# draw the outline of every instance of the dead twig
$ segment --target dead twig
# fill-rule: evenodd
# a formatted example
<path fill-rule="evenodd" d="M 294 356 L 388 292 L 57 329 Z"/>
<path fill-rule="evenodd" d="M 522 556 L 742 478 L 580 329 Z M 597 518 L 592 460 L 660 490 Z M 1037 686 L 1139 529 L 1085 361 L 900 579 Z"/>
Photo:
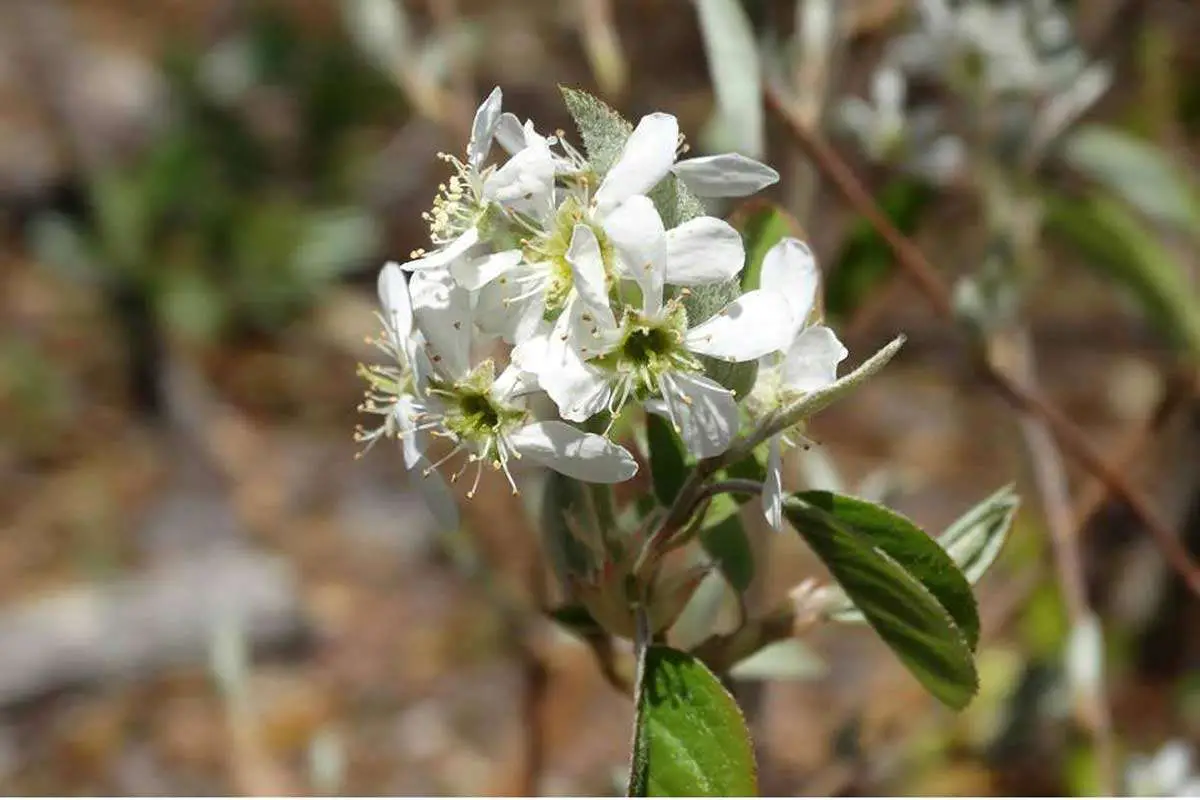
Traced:
<path fill-rule="evenodd" d="M 1023 386 L 984 358 L 976 360 L 983 375 L 998 394 L 1016 409 L 1042 420 L 1065 453 L 1096 477 L 1115 495 L 1121 498 L 1141 521 L 1164 557 L 1195 594 L 1200 595 L 1200 570 L 1191 562 L 1185 549 L 1172 529 L 1121 471 L 1108 463 L 1078 427 L 1037 392 Z M 940 316 L 954 320 L 955 313 L 951 294 L 932 265 L 916 245 L 895 227 L 845 161 L 819 134 L 798 121 L 775 87 L 768 85 L 765 92 L 768 108 L 780 118 L 797 144 L 848 203 L 884 238 L 903 271 L 915 284 Z"/>

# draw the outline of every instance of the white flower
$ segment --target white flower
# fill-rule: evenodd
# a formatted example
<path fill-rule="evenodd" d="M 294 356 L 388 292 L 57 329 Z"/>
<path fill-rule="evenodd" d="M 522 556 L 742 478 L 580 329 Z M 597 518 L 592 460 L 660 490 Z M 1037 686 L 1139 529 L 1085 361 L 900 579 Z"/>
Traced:
<path fill-rule="evenodd" d="M 520 251 L 507 250 L 485 259 L 459 260 L 455 276 L 467 289 L 479 290 L 478 321 L 482 329 L 517 344 L 532 335 L 543 320 L 552 322 L 574 303 L 576 292 L 568 251 L 578 224 L 589 226 L 599 242 L 607 282 L 615 281 L 615 271 L 605 219 L 629 198 L 649 191 L 673 171 L 699 194 L 729 196 L 751 193 L 779 179 L 775 170 L 734 153 L 675 162 L 680 143 L 677 120 L 669 114 L 657 113 L 643 117 L 630 135 L 615 163 L 597 184 L 593 168 L 560 134 L 550 137 L 539 135 L 530 121 L 523 124 L 512 114 L 501 114 L 493 135 L 513 154 L 512 162 L 529 163 L 539 182 L 551 175 L 551 183 L 521 198 L 522 205 L 507 205 L 507 218 L 519 239 Z"/>
<path fill-rule="evenodd" d="M 483 165 L 491 148 L 500 118 L 501 91 L 497 87 L 476 111 L 465 161 L 444 152 L 438 155 L 455 170 L 448 181 L 440 186 L 431 211 L 425 213 L 424 218 L 429 224 L 433 250 L 413 252 L 411 260 L 402 266 L 406 270 L 439 269 L 466 258 L 484 272 L 499 272 L 520 260 L 521 252 L 509 229 L 508 214 L 515 209 L 525 209 L 532 203 L 544 200 L 553 189 L 554 162 L 546 145 L 526 148 L 499 167 Z M 513 246 L 495 247 L 496 242 L 510 239 Z"/>
<path fill-rule="evenodd" d="M 711 217 L 700 217 L 666 232 L 652 203 L 643 195 L 634 195 L 607 217 L 604 228 L 614 246 L 619 273 L 636 281 L 641 291 L 641 309 L 624 303 L 617 318 L 610 307 L 601 248 L 593 231 L 585 225 L 576 226 L 569 253 L 577 293 L 575 302 L 544 335 L 523 345 L 531 361 L 538 363 L 538 380 L 567 420 L 582 420 L 607 409 L 614 417 L 631 397 L 668 416 L 693 454 L 704 459 L 726 450 L 739 425 L 737 407 L 732 392 L 704 376 L 698 355 L 729 361 L 750 361 L 785 345 L 792 318 L 786 301 L 775 292 L 755 291 L 745 294 L 705 321 L 692 327 L 679 296 L 664 303 L 664 283 L 684 287 L 729 281 L 741 271 L 745 259 L 740 236 L 727 224 Z"/>
<path fill-rule="evenodd" d="M 602 211 L 614 209 L 630 197 L 646 193 L 672 172 L 696 194 L 703 197 L 737 197 L 752 194 L 778 181 L 778 173 L 770 167 L 736 153 L 698 157 L 675 163 L 680 143 L 678 123 L 673 115 L 657 112 L 642 118 L 626 142 L 616 162 L 604 177 L 594 197 L 595 206 Z"/>
<path fill-rule="evenodd" d="M 604 177 L 595 194 L 595 205 L 601 212 L 614 208 L 633 195 L 646 193 L 670 173 L 674 173 L 697 195 L 703 197 L 740 197 L 752 194 L 778 181 L 779 175 L 773 168 L 737 153 L 718 154 L 675 161 L 682 148 L 677 119 L 673 115 L 657 112 L 642 117 L 626 142 L 617 160 Z M 558 144 L 565 152 L 556 157 L 560 174 L 584 173 L 590 169 L 585 158 L 567 143 L 559 131 L 554 137 L 544 137 L 537 133 L 530 120 L 522 125 L 515 115 L 504 113 L 496 130 L 496 138 L 506 150 L 514 154 L 527 147 L 541 143 Z"/>
<path fill-rule="evenodd" d="M 1150 756 L 1134 756 L 1130 760 L 1125 777 L 1128 792 L 1134 796 L 1163 796 L 1186 797 L 1195 796 L 1200 788 L 1200 779 L 1193 770 L 1193 749 L 1184 741 L 1172 740 L 1163 745 L 1157 754 Z"/>
<path fill-rule="evenodd" d="M 837 109 L 840 122 L 853 133 L 868 156 L 880 162 L 893 163 L 907 171 L 938 183 L 948 182 L 962 168 L 966 160 L 965 146 L 957 136 L 941 132 L 941 120 L 937 110 L 928 107 L 909 112 L 906 108 L 907 84 L 903 74 L 897 67 L 885 65 L 873 74 L 869 100 L 853 97 L 843 99 Z"/>
<path fill-rule="evenodd" d="M 786 299 L 790 315 L 787 342 L 779 351 L 760 358 L 758 378 L 750 400 L 751 405 L 760 415 L 773 412 L 803 395 L 830 385 L 837 380 L 837 365 L 849 354 L 830 328 L 817 324 L 810 324 L 818 286 L 819 274 L 811 250 L 799 240 L 786 238 L 771 248 L 764 257 L 761 276 L 761 291 L 775 293 Z M 786 431 L 770 438 L 766 478 L 762 498 L 764 513 L 769 523 L 778 530 L 782 527 L 782 444 L 794 444 Z"/>
<path fill-rule="evenodd" d="M 450 440 L 452 450 L 425 470 L 427 474 L 463 453 L 464 461 L 450 480 L 457 480 L 473 462 L 477 467 L 469 499 L 476 492 L 485 463 L 504 473 L 516 493 L 517 489 L 509 463 L 524 456 L 571 477 L 594 483 L 617 483 L 634 476 L 638 464 L 625 449 L 599 435 L 583 432 L 560 421 L 533 421 L 521 398 L 537 386 L 526 379 L 526 365 L 517 360 L 497 376 L 491 359 L 472 366 L 469 360 L 471 329 L 470 293 L 454 282 L 449 272 L 428 271 L 414 274 L 412 290 L 415 317 L 429 343 L 428 352 L 432 368 L 420 402 L 414 405 L 415 430 Z"/>
<path fill-rule="evenodd" d="M 414 325 L 414 312 L 409 291 L 399 265 L 390 261 L 381 271 L 377 282 L 385 335 L 374 343 L 394 362 L 388 365 L 360 366 L 359 372 L 369 383 L 365 398 L 359 409 L 364 412 L 383 416 L 383 422 L 373 430 L 359 426 L 355 439 L 365 445 L 359 457 L 383 438 L 400 438 L 406 470 L 422 474 L 431 466 L 424 454 L 426 441 L 414 417 L 422 406 L 422 383 L 431 371 L 431 366 L 422 350 L 424 338 Z M 440 476 L 432 475 L 418 481 L 417 486 L 438 523 L 447 530 L 458 526 L 458 514 L 454 498 Z"/>

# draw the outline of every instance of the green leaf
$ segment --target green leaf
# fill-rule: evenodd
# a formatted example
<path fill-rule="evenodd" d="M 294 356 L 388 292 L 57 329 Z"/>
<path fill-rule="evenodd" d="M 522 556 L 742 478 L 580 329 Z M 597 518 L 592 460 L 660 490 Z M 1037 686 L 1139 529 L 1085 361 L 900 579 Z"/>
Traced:
<path fill-rule="evenodd" d="M 930 591 L 866 536 L 843 523 L 826 511 L 791 497 L 784 505 L 785 516 L 826 566 L 869 623 L 919 681 L 939 700 L 952 708 L 961 709 L 968 704 L 979 688 L 970 646 L 952 618 Z"/>
<path fill-rule="evenodd" d="M 1195 185 L 1186 180 L 1190 173 L 1184 165 L 1177 163 L 1159 147 L 1115 128 L 1099 125 L 1089 125 L 1072 134 L 1063 147 L 1064 159 L 1073 167 L 1099 183 L 1151 219 L 1178 229 L 1200 234 L 1200 206 Z"/>
<path fill-rule="evenodd" d="M 755 204 L 740 214 L 735 214 L 731 222 L 741 232 L 746 252 L 746 262 L 741 278 L 741 287 L 745 292 L 759 288 L 762 264 L 766 254 L 773 246 L 786 237 L 802 237 L 802 231 L 798 222 L 784 210 L 775 204 L 762 202 Z"/>
<path fill-rule="evenodd" d="M 1104 276 L 1125 287 L 1137 298 L 1148 321 L 1157 326 L 1172 343 L 1187 349 L 1193 357 L 1200 356 L 1200 300 L 1187 278 L 1187 270 L 1162 241 L 1144 222 L 1112 199 L 1099 197 L 1083 201 L 1075 201 L 1060 197 L 1049 197 L 1047 204 L 1047 225 L 1049 230 L 1065 238 L 1085 257 L 1085 262 Z"/>
<path fill-rule="evenodd" d="M 764 148 L 764 113 L 760 59 L 752 25 L 739 0 L 694 0 L 698 16 L 717 105 L 717 110 L 706 132 L 706 147 L 716 151 L 732 150 L 756 158 L 762 156 Z"/>
<path fill-rule="evenodd" d="M 665 507 L 671 506 L 687 478 L 688 472 L 684 447 L 680 438 L 672 428 L 669 422 L 654 414 L 646 414 L 646 430 L 652 481 L 655 494 L 660 504 Z"/>
<path fill-rule="evenodd" d="M 928 589 L 952 617 L 973 651 L 976 647 L 979 635 L 979 617 L 970 585 L 953 560 L 937 542 L 909 520 L 896 512 L 860 499 L 825 491 L 805 491 L 793 496 L 810 506 L 822 509 L 838 520 L 840 524 L 885 553 Z"/>
<path fill-rule="evenodd" d="M 742 714 L 733 698 L 716 677 L 702 662 L 690 655 L 668 647 L 655 645 L 647 649 L 639 689 L 634 750 L 629 789 L 630 796 L 757 796 L 757 775 L 751 740 Z"/>
<path fill-rule="evenodd" d="M 968 581 L 973 585 L 978 582 L 997 557 L 1005 542 L 1020 502 L 1011 485 L 1001 489 L 965 513 L 941 534 L 937 540 L 963 572 Z"/>
<path fill-rule="evenodd" d="M 730 671 L 730 677 L 741 680 L 793 680 L 802 681 L 820 678 L 827 674 L 828 666 L 813 649 L 798 639 L 790 638 L 769 644 L 747 658 L 737 663 Z"/>
<path fill-rule="evenodd" d="M 710 512 L 717 515 L 718 521 L 701 529 L 699 539 L 706 552 L 711 556 L 729 583 L 740 592 L 744 592 L 753 580 L 755 568 L 753 552 L 739 514 L 737 504 L 727 495 L 722 495 L 714 499 Z"/>
<path fill-rule="evenodd" d="M 602 101 L 585 92 L 565 86 L 560 86 L 564 101 L 579 131 L 588 160 L 594 170 L 601 175 L 607 172 L 615 162 L 633 129 L 632 125 L 613 109 Z"/>

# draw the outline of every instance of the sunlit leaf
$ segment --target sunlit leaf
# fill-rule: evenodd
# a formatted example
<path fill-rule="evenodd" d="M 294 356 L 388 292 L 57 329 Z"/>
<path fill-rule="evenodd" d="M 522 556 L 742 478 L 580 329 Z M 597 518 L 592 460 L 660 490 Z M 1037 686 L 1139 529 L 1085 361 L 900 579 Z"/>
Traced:
<path fill-rule="evenodd" d="M 827 511 L 793 497 L 785 501 L 784 512 L 792 526 L 799 532 L 875 630 L 919 681 L 939 700 L 954 708 L 964 708 L 976 693 L 978 682 L 970 645 L 950 614 L 927 588 L 881 548 L 874 544 L 871 537 L 842 522 Z"/>
<path fill-rule="evenodd" d="M 752 744 L 743 716 L 732 696 L 702 662 L 688 654 L 665 646 L 651 646 L 646 651 L 637 711 L 635 741 L 629 788 L 630 796 L 752 796 L 757 794 L 757 776 Z"/>
<path fill-rule="evenodd" d="M 1012 486 L 1006 486 L 982 501 L 964 514 L 937 537 L 937 541 L 947 552 L 963 572 L 969 582 L 973 585 L 979 581 L 995 560 L 1005 543 L 1020 502 Z"/>
<path fill-rule="evenodd" d="M 825 491 L 807 491 L 793 495 L 806 504 L 826 511 L 843 526 L 886 554 L 928 589 L 951 616 L 973 650 L 977 644 L 979 633 L 979 617 L 970 584 L 946 551 L 932 538 L 906 518 L 887 508 L 856 498 Z"/>

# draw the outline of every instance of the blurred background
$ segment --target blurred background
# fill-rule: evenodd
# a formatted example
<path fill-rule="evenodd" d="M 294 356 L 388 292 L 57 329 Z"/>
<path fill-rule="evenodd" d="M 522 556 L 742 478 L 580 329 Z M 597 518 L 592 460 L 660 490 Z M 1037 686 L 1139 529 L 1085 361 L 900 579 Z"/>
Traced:
<path fill-rule="evenodd" d="M 755 733 L 765 794 L 1060 794 L 1110 789 L 1170 792 L 1187 783 L 1191 742 L 1200 736 L 1200 606 L 1124 502 L 1067 461 L 1067 537 L 1081 568 L 1073 601 L 1051 546 L 1055 498 L 1015 414 L 973 368 L 967 331 L 985 329 L 993 357 L 1003 361 L 1013 320 L 1037 355 L 1039 387 L 1146 497 L 1195 558 L 1200 552 L 1200 305 L 1195 280 L 1200 261 L 1200 7 L 1187 0 L 1091 0 L 1060 4 L 1086 57 L 1105 64 L 1111 80 L 1061 128 L 1092 126 L 1091 147 L 1053 147 L 1002 183 L 1046 213 L 1030 250 L 1038 267 L 1010 276 L 994 213 L 970 170 L 908 169 L 870 137 L 870 115 L 834 112 L 848 96 L 870 100 L 883 53 L 914 24 L 906 0 L 687 2 L 680 0 L 6 0 L 0 4 L 0 789 L 23 794 L 607 794 L 620 790 L 632 712 L 581 642 L 551 624 L 516 618 L 497 597 L 529 587 L 537 540 L 519 502 L 487 490 L 467 508 L 463 534 L 440 537 L 390 447 L 356 461 L 357 361 L 371 359 L 377 268 L 428 242 L 420 217 L 444 176 L 436 151 L 461 152 L 475 104 L 498 84 L 508 109 L 548 130 L 571 127 L 556 85 L 585 87 L 633 118 L 658 108 L 677 115 L 695 153 L 738 148 L 778 165 L 784 180 L 765 194 L 812 245 L 826 275 L 825 311 L 857 361 L 902 330 L 910 343 L 878 380 L 816 418 L 811 433 L 825 448 L 790 463 L 793 485 L 833 485 L 884 499 L 935 532 L 1001 486 L 1014 481 L 1025 502 L 999 562 L 978 588 L 983 624 L 980 697 L 961 715 L 939 708 L 866 629 L 819 629 L 803 664 L 739 690 Z M 718 33 L 744 18 L 797 118 L 816 120 L 897 224 L 919 243 L 959 298 L 960 322 L 939 318 L 899 273 L 884 242 L 812 171 L 778 116 L 764 115 L 757 85 L 739 88 L 748 56 Z M 762 555 L 751 599 L 777 598 L 815 569 L 797 537 L 766 537 L 761 521 L 747 520 Z M 1078 639 L 1090 608 L 1103 623 L 1105 675 Z M 935 106 L 950 129 L 964 104 L 914 85 L 906 102 Z"/>

